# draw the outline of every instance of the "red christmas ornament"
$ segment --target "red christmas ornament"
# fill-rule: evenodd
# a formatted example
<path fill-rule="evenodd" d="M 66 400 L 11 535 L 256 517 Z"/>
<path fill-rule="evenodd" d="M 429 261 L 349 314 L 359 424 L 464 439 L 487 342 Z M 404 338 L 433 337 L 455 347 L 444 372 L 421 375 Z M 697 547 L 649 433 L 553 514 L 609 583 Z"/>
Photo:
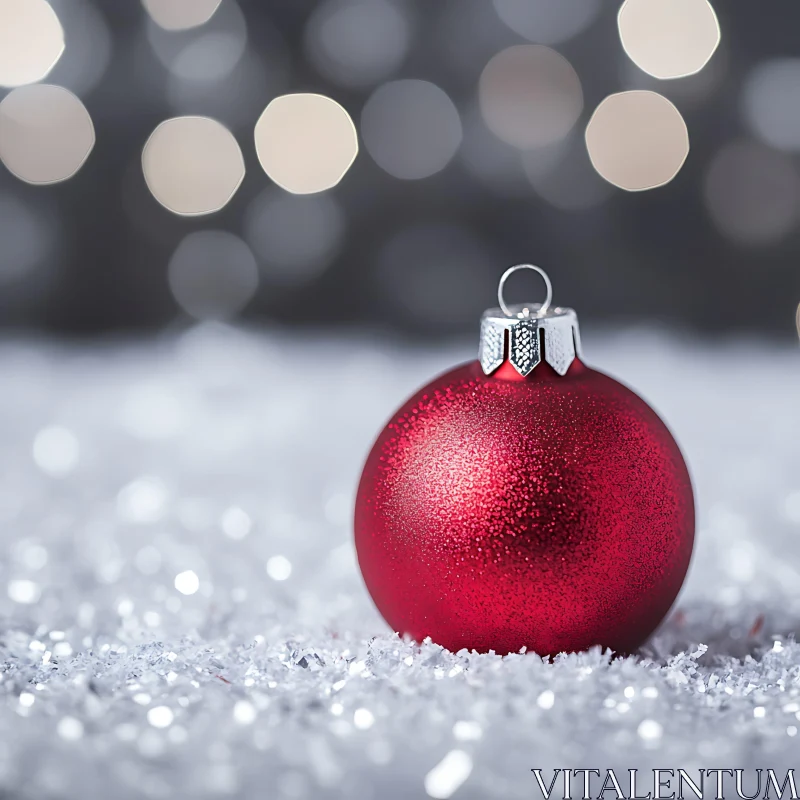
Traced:
<path fill-rule="evenodd" d="M 505 653 L 526 649 L 544 655 L 602 645 L 620 653 L 638 649 L 663 619 L 681 588 L 690 560 L 694 535 L 694 504 L 689 474 L 676 442 L 654 411 L 628 387 L 582 364 L 577 317 L 571 309 L 550 307 L 551 288 L 546 275 L 536 267 L 521 265 L 506 272 L 499 287 L 500 308 L 487 311 L 482 318 L 480 360 L 456 368 L 435 379 L 406 402 L 380 434 L 367 459 L 358 490 L 355 517 L 355 538 L 361 571 L 377 607 L 392 628 L 419 641 L 427 637 L 453 651 L 464 648 Z M 520 267 L 536 269 L 548 284 L 545 304 L 506 307 L 502 291 L 507 276 Z"/>

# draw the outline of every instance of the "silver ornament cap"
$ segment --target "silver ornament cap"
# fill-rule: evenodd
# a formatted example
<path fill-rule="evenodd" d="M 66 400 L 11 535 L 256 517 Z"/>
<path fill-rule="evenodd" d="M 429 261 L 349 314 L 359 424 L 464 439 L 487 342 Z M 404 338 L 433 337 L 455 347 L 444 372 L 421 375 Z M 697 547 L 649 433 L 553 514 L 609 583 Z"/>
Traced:
<path fill-rule="evenodd" d="M 499 307 L 489 309 L 483 313 L 481 320 L 479 358 L 484 374 L 489 375 L 499 368 L 507 358 L 520 375 L 527 376 L 544 360 L 560 375 L 564 376 L 575 358 L 581 356 L 580 335 L 577 316 L 573 309 L 552 306 L 552 285 L 545 271 L 531 264 L 521 264 L 509 268 L 500 279 L 498 290 Z M 512 274 L 523 269 L 535 271 L 544 279 L 546 290 L 545 302 L 507 305 L 504 298 L 505 283 Z"/>

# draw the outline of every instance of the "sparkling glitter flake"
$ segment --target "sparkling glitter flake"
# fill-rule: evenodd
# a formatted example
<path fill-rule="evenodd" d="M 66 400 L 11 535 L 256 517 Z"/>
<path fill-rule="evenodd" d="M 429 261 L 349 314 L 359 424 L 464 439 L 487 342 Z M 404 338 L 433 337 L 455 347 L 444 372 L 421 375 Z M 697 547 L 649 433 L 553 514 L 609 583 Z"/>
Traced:
<path fill-rule="evenodd" d="M 637 769 L 719 767 L 797 769 L 800 646 L 794 641 L 800 612 L 800 562 L 797 556 L 800 479 L 797 352 L 766 343 L 746 357 L 752 380 L 743 384 L 741 346 L 704 346 L 651 333 L 586 338 L 587 361 L 632 385 L 664 416 L 690 463 L 699 504 L 697 545 L 685 589 L 660 631 L 638 654 L 613 659 L 597 650 L 543 660 L 534 654 L 480 655 L 400 640 L 387 629 L 365 591 L 351 542 L 355 485 L 374 435 L 403 396 L 474 351 L 406 352 L 388 343 L 261 337 L 214 325 L 203 325 L 153 344 L 86 348 L 17 342 L 0 350 L 4 380 L 0 538 L 0 796 L 59 800 L 68 797 L 317 800 L 444 798 L 471 800 L 527 800 L 540 794 L 530 769 L 541 768 L 546 783 L 560 767 Z"/>
<path fill-rule="evenodd" d="M 158 706 L 150 709 L 147 714 L 147 720 L 154 728 L 165 728 L 172 724 L 174 717 L 173 711 L 168 706 Z"/>
<path fill-rule="evenodd" d="M 273 556 L 267 561 L 266 568 L 267 573 L 272 580 L 281 581 L 287 580 L 290 576 L 292 571 L 292 566 L 289 560 L 282 556 Z"/>
<path fill-rule="evenodd" d="M 199 580 L 197 575 L 191 570 L 187 570 L 176 575 L 174 582 L 175 588 L 181 593 L 185 595 L 191 595 L 196 593 L 199 588 Z"/>
<path fill-rule="evenodd" d="M 541 693 L 537 699 L 537 705 L 541 708 L 546 710 L 553 708 L 555 701 L 555 696 L 552 690 L 546 690 Z"/>
<path fill-rule="evenodd" d="M 67 475 L 75 469 L 79 460 L 79 444 L 75 435 L 66 428 L 58 426 L 53 426 L 42 429 L 36 436 L 33 445 L 33 458 L 42 471 L 55 477 L 62 477 Z"/>
<path fill-rule="evenodd" d="M 425 776 L 425 789 L 428 795 L 433 798 L 450 798 L 469 776 L 472 770 L 472 759 L 468 754 L 460 750 L 452 750 Z"/>
<path fill-rule="evenodd" d="M 637 731 L 640 737 L 645 740 L 657 740 L 662 736 L 663 730 L 662 725 L 656 721 L 648 719 L 642 721 L 639 725 Z"/>
<path fill-rule="evenodd" d="M 221 520 L 221 526 L 226 535 L 233 539 L 238 540 L 243 539 L 250 531 L 252 526 L 252 522 L 248 514 L 240 508 L 234 506 L 227 509 L 223 514 Z"/>
<path fill-rule="evenodd" d="M 119 514 L 126 521 L 137 523 L 147 523 L 154 522 L 160 519 L 163 513 L 167 498 L 166 488 L 158 478 L 148 476 L 136 480 L 124 487 L 117 497 Z"/>
<path fill-rule="evenodd" d="M 58 735 L 62 738 L 69 741 L 76 741 L 83 736 L 84 727 L 82 722 L 72 717 L 64 717 L 59 722 L 57 726 Z"/>
<path fill-rule="evenodd" d="M 367 708 L 358 708 L 354 714 L 354 723 L 355 727 L 361 730 L 366 730 L 372 727 L 375 721 L 374 715 Z"/>
<path fill-rule="evenodd" d="M 39 599 L 41 593 L 39 587 L 35 582 L 28 580 L 11 580 L 8 585 L 8 595 L 11 600 L 17 603 L 24 604 L 29 604 L 36 603 Z"/>
<path fill-rule="evenodd" d="M 482 738 L 483 733 L 480 724 L 476 722 L 466 721 L 457 721 L 453 727 L 453 734 L 456 739 L 460 741 L 476 741 Z"/>
<path fill-rule="evenodd" d="M 255 707 L 248 701 L 243 700 L 235 703 L 233 714 L 237 722 L 243 725 L 247 725 L 251 724 L 255 721 L 257 714 Z"/>

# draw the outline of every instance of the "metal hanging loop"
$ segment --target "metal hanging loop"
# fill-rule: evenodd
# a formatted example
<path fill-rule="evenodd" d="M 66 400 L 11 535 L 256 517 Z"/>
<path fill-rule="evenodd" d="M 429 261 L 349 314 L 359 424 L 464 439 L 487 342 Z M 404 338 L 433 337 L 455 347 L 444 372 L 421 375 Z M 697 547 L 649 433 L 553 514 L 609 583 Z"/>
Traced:
<path fill-rule="evenodd" d="M 511 267 L 504 272 L 500 279 L 498 289 L 498 300 L 500 308 L 507 317 L 524 317 L 530 315 L 530 310 L 526 307 L 521 313 L 516 314 L 510 310 L 505 301 L 504 296 L 504 287 L 507 280 L 512 274 L 520 270 L 527 269 L 537 272 L 542 278 L 545 284 L 546 290 L 546 297 L 544 302 L 540 306 L 537 312 L 537 316 L 543 316 L 548 310 L 552 301 L 552 285 L 546 272 L 541 268 L 537 266 L 529 264 L 520 264 Z"/>

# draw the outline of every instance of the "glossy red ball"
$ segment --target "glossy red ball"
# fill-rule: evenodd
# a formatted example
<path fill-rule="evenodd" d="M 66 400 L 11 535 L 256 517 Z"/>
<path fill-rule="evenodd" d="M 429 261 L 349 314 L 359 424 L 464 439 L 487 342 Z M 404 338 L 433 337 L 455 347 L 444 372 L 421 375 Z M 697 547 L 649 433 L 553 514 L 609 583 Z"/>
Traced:
<path fill-rule="evenodd" d="M 420 641 L 427 637 L 453 651 L 464 648 L 505 653 L 526 649 L 544 655 L 601 645 L 618 652 L 632 652 L 646 640 L 666 614 L 681 588 L 690 560 L 694 535 L 694 502 L 689 474 L 676 442 L 654 411 L 630 389 L 575 360 L 563 378 L 543 362 L 525 379 L 507 362 L 489 378 L 474 361 L 437 378 L 404 404 L 381 433 L 366 462 L 356 500 L 355 537 L 361 573 L 378 608 L 392 629 Z"/>

